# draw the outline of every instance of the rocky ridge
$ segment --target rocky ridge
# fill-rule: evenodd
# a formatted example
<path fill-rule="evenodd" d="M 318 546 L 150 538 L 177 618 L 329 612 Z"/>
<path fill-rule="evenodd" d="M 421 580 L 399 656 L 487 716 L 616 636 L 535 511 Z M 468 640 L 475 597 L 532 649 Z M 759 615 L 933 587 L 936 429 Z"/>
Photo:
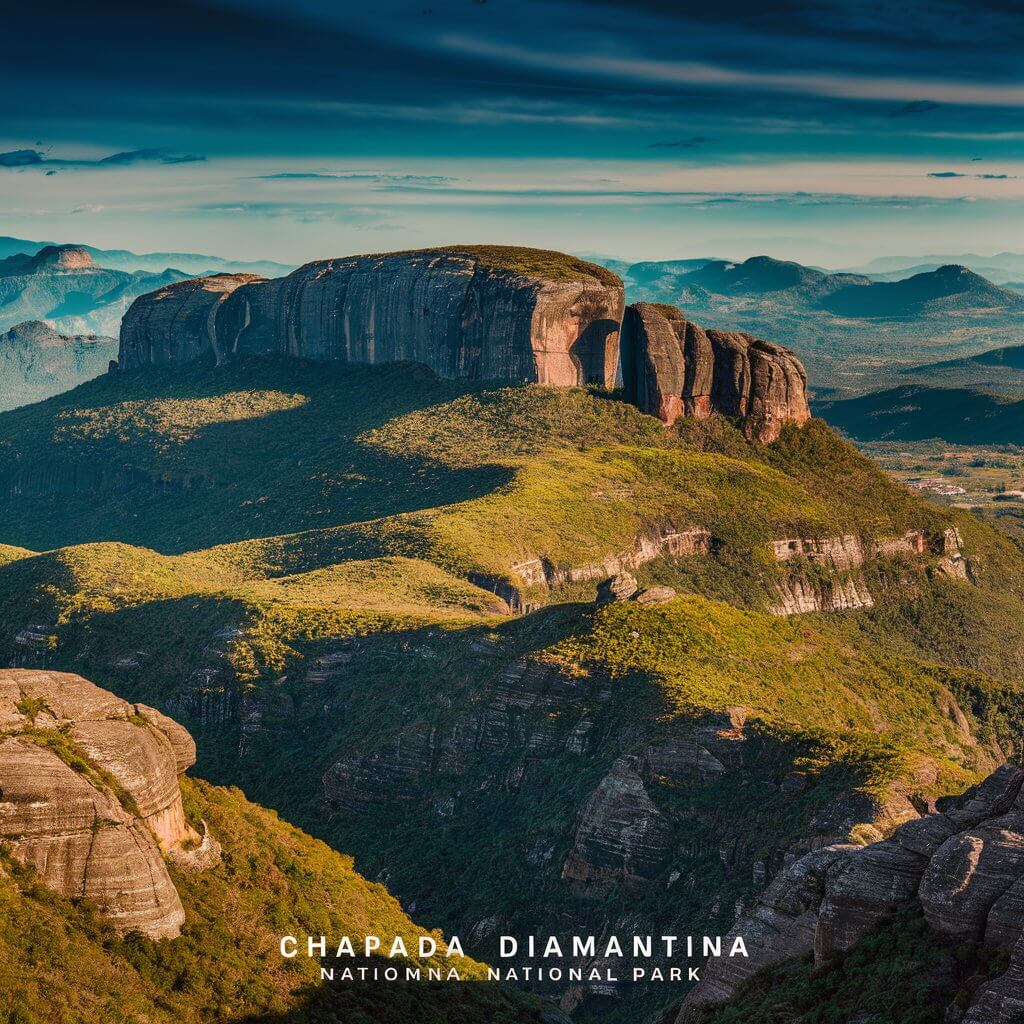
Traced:
<path fill-rule="evenodd" d="M 622 370 L 626 399 L 670 425 L 683 416 L 705 419 L 713 412 L 740 419 L 746 438 L 764 443 L 776 440 L 784 423 L 791 422 L 799 426 L 811 418 L 807 398 L 807 375 L 793 351 L 742 333 L 703 329 L 687 320 L 677 307 L 640 302 L 627 308 L 622 330 Z"/>
<path fill-rule="evenodd" d="M 962 797 L 943 802 L 942 810 L 905 822 L 889 838 L 865 847 L 839 844 L 819 848 L 785 869 L 729 933 L 743 936 L 751 957 L 708 961 L 700 984 L 684 1000 L 676 1024 L 696 1020 L 699 1006 L 721 1003 L 736 995 L 744 982 L 763 968 L 813 952 L 818 965 L 849 950 L 900 908 L 917 903 L 931 928 L 954 941 L 977 941 L 1012 952 L 1006 973 L 978 989 L 965 1012 L 951 1006 L 946 1016 L 947 1024 L 1008 1024 L 1019 1021 L 1024 1010 L 1024 828 L 1024 770 L 1007 763 Z"/>
<path fill-rule="evenodd" d="M 196 761 L 195 744 L 186 730 L 167 716 L 142 704 L 129 704 L 76 675 L 50 671 L 2 670 L 0 674 L 0 839 L 16 859 L 34 868 L 44 883 L 67 897 L 89 899 L 123 932 L 136 931 L 152 938 L 177 937 L 184 922 L 184 911 L 165 864 L 164 856 L 194 870 L 211 866 L 219 859 L 219 846 L 210 834 L 200 835 L 186 823 L 177 777 Z"/>
<path fill-rule="evenodd" d="M 119 363 L 124 370 L 155 364 L 188 362 L 205 355 L 220 363 L 239 356 L 277 354 L 309 359 L 372 363 L 406 360 L 423 363 L 445 378 L 525 381 L 560 387 L 584 384 L 615 385 L 619 368 L 619 333 L 622 326 L 622 377 L 627 399 L 670 425 L 683 415 L 703 419 L 715 412 L 739 419 L 749 440 L 774 441 L 785 422 L 801 425 L 809 419 L 804 368 L 790 350 L 737 332 L 705 331 L 672 307 L 639 303 L 623 311 L 623 283 L 611 272 L 561 254 L 501 247 L 466 246 L 334 259 L 307 264 L 282 279 L 222 274 L 174 284 L 136 300 L 122 322 Z"/>
<path fill-rule="evenodd" d="M 423 362 L 443 377 L 527 381 L 558 386 L 594 383 L 613 387 L 617 368 L 619 323 L 622 315 L 623 287 L 617 277 L 602 268 L 559 254 L 502 247 L 467 246 L 326 260 L 305 265 L 285 278 L 269 280 L 243 275 L 216 275 L 141 297 L 129 310 L 122 325 L 119 365 L 127 369 L 150 364 L 185 362 L 207 353 L 221 361 L 244 354 L 284 354 L 300 358 L 375 363 L 400 360 Z M 179 306 L 189 311 L 184 321 L 178 314 Z"/>

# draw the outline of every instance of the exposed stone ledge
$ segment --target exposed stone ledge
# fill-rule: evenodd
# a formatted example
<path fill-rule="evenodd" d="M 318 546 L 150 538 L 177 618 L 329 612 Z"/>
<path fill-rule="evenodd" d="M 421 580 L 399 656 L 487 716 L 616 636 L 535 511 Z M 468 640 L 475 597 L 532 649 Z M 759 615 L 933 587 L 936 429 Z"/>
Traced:
<path fill-rule="evenodd" d="M 203 859 L 212 863 L 216 840 L 196 834 L 186 823 L 177 776 L 195 761 L 195 746 L 187 732 L 173 720 L 143 705 L 131 705 L 73 673 L 0 669 L 0 840 L 17 860 L 34 868 L 44 883 L 67 897 L 90 899 L 121 932 L 137 931 L 154 939 L 178 936 L 185 914 L 160 852 L 174 857 L 192 842 L 198 842 Z"/>
<path fill-rule="evenodd" d="M 834 845 L 807 855 L 780 874 L 748 914 L 739 920 L 730 935 L 743 935 L 750 958 L 710 960 L 705 966 L 700 984 L 685 998 L 676 1024 L 693 1021 L 700 1006 L 724 1002 L 736 994 L 743 983 L 763 968 L 813 952 L 819 964 L 853 947 L 896 910 L 917 902 L 932 928 L 952 938 L 1012 950 L 1010 966 L 1004 975 L 978 989 L 964 1014 L 951 1007 L 945 1019 L 952 1024 L 1019 1024 L 1024 1006 L 1024 786 L 1024 769 L 1005 764 L 978 786 L 937 813 L 911 820 L 897 828 L 892 837 L 865 847 Z"/>

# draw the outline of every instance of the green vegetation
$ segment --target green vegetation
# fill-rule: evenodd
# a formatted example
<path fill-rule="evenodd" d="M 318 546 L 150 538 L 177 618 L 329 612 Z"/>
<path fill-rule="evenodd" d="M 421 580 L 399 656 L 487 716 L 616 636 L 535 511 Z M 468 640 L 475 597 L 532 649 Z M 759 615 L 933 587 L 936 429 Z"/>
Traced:
<path fill-rule="evenodd" d="M 718 417 L 669 430 L 600 390 L 493 387 L 441 380 L 421 367 L 310 365 L 282 360 L 252 360 L 217 368 L 199 365 L 103 378 L 42 405 L 0 416 L 0 508 L 9 540 L 27 546 L 0 560 L 0 637 L 26 663 L 79 671 L 125 697 L 169 710 L 196 734 L 203 775 L 234 784 L 359 861 L 362 870 L 387 881 L 426 925 L 473 937 L 473 952 L 486 961 L 498 926 L 523 933 L 570 921 L 643 920 L 653 934 L 727 928 L 762 878 L 811 837 L 877 838 L 913 807 L 968 785 L 1020 744 L 1024 633 L 1024 557 L 1014 545 L 969 516 L 919 500 L 817 420 L 765 447 L 748 444 L 733 424 Z M 651 744 L 707 743 L 728 769 L 714 779 L 642 777 L 649 794 L 672 828 L 672 852 L 651 879 L 620 878 L 577 888 L 561 878 L 582 808 L 618 757 L 644 758 Z M 943 576 L 937 555 L 877 559 L 864 572 L 876 605 L 854 613 L 777 618 L 766 613 L 778 582 L 791 573 L 828 584 L 831 568 L 805 559 L 778 563 L 770 540 L 852 534 L 870 540 L 919 530 L 934 541 L 955 524 L 962 531 L 972 582 Z M 655 559 L 636 570 L 642 585 L 669 584 L 681 595 L 663 606 L 625 604 L 594 611 L 595 579 L 552 590 L 526 586 L 513 566 L 540 557 L 554 570 L 600 563 L 657 530 L 705 527 L 714 539 L 710 554 Z M 516 584 L 534 610 L 520 617 L 505 615 L 488 586 Z M 610 1014 L 611 1022 L 662 1008 L 680 993 L 661 990 Z M 319 1014 L 318 994 L 269 1012 Z M 723 734 L 743 749 L 735 763 L 716 745 Z M 747 721 L 737 735 L 726 712 L 739 708 Z"/>
<path fill-rule="evenodd" d="M 576 281 L 581 279 L 591 279 L 610 286 L 621 286 L 622 282 L 616 274 L 604 267 L 558 251 L 537 249 L 526 247 L 494 245 L 453 245 L 394 253 L 384 253 L 379 256 L 443 253 L 472 256 L 485 268 L 511 272 L 531 277 L 539 277 L 557 281 Z"/>
<path fill-rule="evenodd" d="M 1005 971 L 1007 956 L 973 943 L 954 944 L 944 940 L 928 928 L 919 910 L 903 911 L 860 942 L 852 951 L 817 971 L 809 959 L 788 962 L 757 974 L 731 1003 L 702 1012 L 702 1024 L 844 1024 L 850 1020 L 867 1024 L 936 1024 L 951 1005 L 964 1009 L 975 987 Z"/>
<path fill-rule="evenodd" d="M 277 951 L 280 935 L 344 937 L 402 936 L 412 950 L 421 934 L 384 887 L 367 881 L 353 870 L 352 861 L 244 799 L 240 792 L 185 779 L 182 784 L 192 813 L 204 819 L 223 847 L 222 864 L 199 873 L 170 869 L 187 914 L 181 937 L 156 943 L 132 934 L 122 938 L 86 904 L 60 897 L 38 882 L 32 872 L 5 856 L 0 861 L 0 1020 L 22 1024 L 80 1024 L 84 1020 L 128 1024 L 144 1020 L 159 1024 L 188 1024 L 249 1018 L 377 1024 L 398 1019 L 394 1011 L 403 1006 L 418 1020 L 442 1020 L 449 1004 L 475 1006 L 486 1020 L 520 1022 L 540 1020 L 534 1004 L 489 985 L 468 983 L 473 995 L 453 994 L 461 985 L 398 984 L 396 1000 L 389 984 L 351 984 L 320 990 L 318 961 L 303 956 L 287 961 Z M 455 967 L 464 980 L 481 977 L 483 968 L 473 960 L 439 956 L 418 966 Z M 434 932 L 443 955 L 443 937 Z"/>

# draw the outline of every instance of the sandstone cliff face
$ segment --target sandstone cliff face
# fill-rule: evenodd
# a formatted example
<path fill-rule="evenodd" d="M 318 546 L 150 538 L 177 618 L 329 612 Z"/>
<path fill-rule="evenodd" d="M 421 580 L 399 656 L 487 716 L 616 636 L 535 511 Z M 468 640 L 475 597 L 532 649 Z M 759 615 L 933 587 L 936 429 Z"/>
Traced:
<path fill-rule="evenodd" d="M 118 365 L 123 369 L 132 369 L 147 365 L 188 362 L 208 353 L 219 356 L 216 322 L 220 308 L 226 297 L 242 285 L 261 280 L 253 275 L 218 274 L 174 283 L 136 299 L 124 315 L 121 326 Z"/>
<path fill-rule="evenodd" d="M 556 254 L 511 249 L 471 246 L 326 260 L 308 264 L 283 279 L 268 281 L 243 275 L 215 275 L 139 298 L 124 320 L 120 364 L 127 369 L 152 363 L 182 363 L 211 352 L 219 361 L 241 354 L 284 354 L 307 359 L 373 363 L 408 360 L 426 364 L 442 377 L 528 381 L 557 386 L 591 383 L 614 386 L 618 360 L 618 336 L 623 306 L 623 287 L 616 277 L 598 267 Z"/>
<path fill-rule="evenodd" d="M 622 369 L 626 398 L 670 425 L 682 416 L 705 418 L 713 411 L 741 419 L 746 437 L 765 444 L 777 438 L 784 422 L 803 424 L 811 417 L 806 397 L 807 375 L 792 351 L 738 332 L 706 331 L 688 322 L 677 308 L 640 302 L 626 309 L 622 337 Z"/>
<path fill-rule="evenodd" d="M 90 899 L 122 932 L 137 931 L 153 938 L 175 937 L 184 922 L 184 913 L 160 851 L 173 858 L 195 856 L 186 847 L 201 838 L 186 824 L 177 776 L 195 761 L 195 746 L 187 732 L 173 720 L 142 705 L 132 705 L 72 674 L 24 670 L 1 670 L 0 681 L 0 839 L 17 859 L 33 867 L 45 883 L 66 896 Z"/>
<path fill-rule="evenodd" d="M 748 978 L 761 969 L 813 951 L 818 962 L 851 949 L 877 925 L 903 906 L 918 902 L 932 928 L 954 940 L 977 941 L 1012 952 L 1007 973 L 978 990 L 965 1014 L 951 1007 L 945 1019 L 952 1024 L 1008 1024 L 1019 1021 L 1024 1010 L 1024 770 L 1005 764 L 975 789 L 937 813 L 905 822 L 889 838 L 866 847 L 835 845 L 815 851 L 780 873 L 749 914 L 738 921 L 731 934 L 744 936 L 751 958 L 712 960 L 705 967 L 700 985 L 688 995 L 678 1018 L 681 1023 L 692 1019 L 696 1006 L 728 1000 Z"/>

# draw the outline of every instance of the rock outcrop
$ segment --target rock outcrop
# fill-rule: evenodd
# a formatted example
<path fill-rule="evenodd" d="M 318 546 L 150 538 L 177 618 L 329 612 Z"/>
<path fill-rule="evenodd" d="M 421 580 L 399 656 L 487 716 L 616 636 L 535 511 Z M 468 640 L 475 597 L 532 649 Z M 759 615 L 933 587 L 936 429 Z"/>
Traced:
<path fill-rule="evenodd" d="M 615 275 L 601 267 L 557 253 L 493 246 L 455 247 L 325 260 L 305 265 L 283 279 L 266 280 L 244 275 L 216 275 L 140 297 L 126 314 L 122 328 L 119 364 L 128 369 L 150 364 L 186 362 L 207 354 L 221 361 L 243 354 L 283 354 L 306 359 L 372 363 L 407 360 L 425 363 L 442 377 L 523 381 L 559 386 L 593 383 L 614 386 L 618 362 L 618 336 L 623 307 L 623 285 Z"/>
<path fill-rule="evenodd" d="M 145 365 L 176 364 L 192 361 L 208 353 L 218 356 L 217 319 L 225 299 L 239 287 L 263 280 L 257 276 L 242 274 L 217 274 L 170 284 L 136 299 L 126 312 L 121 325 L 118 364 L 120 368 L 129 369 Z"/>
<path fill-rule="evenodd" d="M 905 822 L 889 838 L 865 847 L 836 845 L 817 850 L 790 866 L 774 880 L 751 911 L 738 921 L 731 934 L 744 936 L 750 958 L 711 960 L 705 967 L 700 984 L 686 997 L 678 1021 L 690 1021 L 697 1006 L 729 1000 L 756 971 L 788 959 L 813 952 L 818 963 L 851 949 L 875 927 L 902 907 L 918 903 L 931 928 L 955 941 L 979 942 L 1012 952 L 1007 973 L 978 989 L 964 1015 L 951 1008 L 945 1019 L 952 1024 L 1010 1024 L 1021 1020 L 1024 998 L 1024 769 L 1006 764 L 964 797 L 949 802 L 943 811 Z"/>
<path fill-rule="evenodd" d="M 715 412 L 740 419 L 747 438 L 767 444 L 777 438 L 784 423 L 804 424 L 811 417 L 806 396 L 807 376 L 798 358 L 789 350 L 743 333 L 708 330 L 688 322 L 676 307 L 639 302 L 626 309 L 622 334 L 622 376 L 627 399 L 670 425 L 683 415 L 702 419 Z"/>
<path fill-rule="evenodd" d="M 175 937 L 184 922 L 184 911 L 161 854 L 205 867 L 215 862 L 214 839 L 196 833 L 185 820 L 177 776 L 195 761 L 195 745 L 186 730 L 168 717 L 145 706 L 129 704 L 76 675 L 47 671 L 0 670 L 0 840 L 16 859 L 34 868 L 43 882 L 67 897 L 89 899 L 121 932 L 138 931 L 152 938 Z"/>

